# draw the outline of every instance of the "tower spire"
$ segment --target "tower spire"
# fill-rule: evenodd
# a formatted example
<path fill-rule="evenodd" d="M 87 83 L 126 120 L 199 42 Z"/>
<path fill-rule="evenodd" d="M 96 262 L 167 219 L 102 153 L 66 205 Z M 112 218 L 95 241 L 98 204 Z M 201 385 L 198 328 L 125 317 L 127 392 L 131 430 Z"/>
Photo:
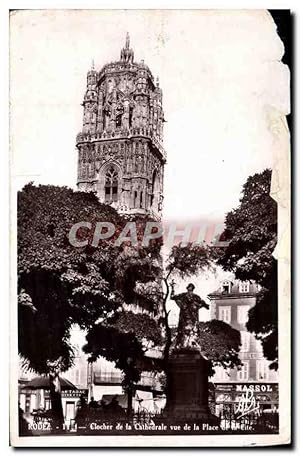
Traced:
<path fill-rule="evenodd" d="M 128 31 L 126 34 L 126 39 L 125 48 L 128 49 L 130 48 L 130 36 Z"/>
<path fill-rule="evenodd" d="M 126 33 L 125 48 L 124 46 L 121 50 L 120 60 L 123 62 L 128 63 L 132 63 L 134 58 L 134 54 L 132 49 L 130 47 L 130 37 L 128 32 Z"/>

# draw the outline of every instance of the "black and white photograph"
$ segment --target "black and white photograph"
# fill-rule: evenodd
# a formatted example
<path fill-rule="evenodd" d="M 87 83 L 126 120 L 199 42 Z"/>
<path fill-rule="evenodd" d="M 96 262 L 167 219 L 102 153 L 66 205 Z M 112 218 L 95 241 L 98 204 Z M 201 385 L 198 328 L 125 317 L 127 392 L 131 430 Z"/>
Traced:
<path fill-rule="evenodd" d="M 22 9 L 10 11 L 10 167 L 11 263 L 10 442 L 14 447 L 55 446 L 187 446 L 240 446 L 289 444 L 291 439 L 290 240 L 291 15 L 289 10 L 147 9 Z"/>

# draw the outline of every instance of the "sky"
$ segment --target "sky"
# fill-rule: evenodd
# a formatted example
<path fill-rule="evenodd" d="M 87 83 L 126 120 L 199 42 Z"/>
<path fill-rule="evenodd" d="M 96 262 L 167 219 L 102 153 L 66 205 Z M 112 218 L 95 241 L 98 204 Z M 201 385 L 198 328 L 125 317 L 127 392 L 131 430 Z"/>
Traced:
<path fill-rule="evenodd" d="M 76 134 L 81 131 L 83 110 L 81 105 L 86 86 L 86 74 L 94 60 L 96 69 L 100 70 L 105 63 L 118 60 L 128 31 L 136 61 L 144 60 L 155 77 L 159 76 L 165 114 L 164 144 L 167 154 L 164 189 L 164 220 L 189 220 L 222 223 L 227 212 L 238 205 L 242 187 L 249 175 L 273 165 L 272 151 L 273 139 L 268 124 L 268 113 L 271 108 L 285 114 L 289 112 L 289 71 L 281 61 L 284 49 L 271 16 L 264 10 L 75 10 L 24 10 L 12 13 L 10 27 L 10 111 L 11 179 L 13 191 L 30 181 L 45 184 L 63 185 L 76 188 L 77 154 L 75 143 Z M 219 270 L 217 274 L 205 274 L 195 280 L 197 291 L 204 298 L 214 290 L 222 275 Z M 209 319 L 209 311 L 203 311 L 202 319 Z M 184 291 L 181 283 L 176 291 Z"/>

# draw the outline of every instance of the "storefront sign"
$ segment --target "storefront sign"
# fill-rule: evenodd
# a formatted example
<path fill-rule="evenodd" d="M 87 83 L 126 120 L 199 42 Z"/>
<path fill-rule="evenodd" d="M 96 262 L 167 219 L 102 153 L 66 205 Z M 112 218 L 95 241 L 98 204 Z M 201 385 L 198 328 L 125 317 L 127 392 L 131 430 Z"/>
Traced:
<path fill-rule="evenodd" d="M 277 385 L 271 384 L 265 384 L 261 383 L 263 384 L 236 384 L 235 386 L 236 388 L 234 389 L 238 392 L 244 392 L 249 390 L 249 391 L 266 393 L 267 392 L 274 392 Z"/>
<path fill-rule="evenodd" d="M 218 392 L 240 392 L 242 393 L 247 391 L 248 390 L 252 391 L 256 393 L 267 393 L 278 392 L 278 384 L 262 383 L 239 383 L 241 384 L 233 383 L 229 383 L 225 384 L 216 384 L 215 387 L 215 391 Z"/>

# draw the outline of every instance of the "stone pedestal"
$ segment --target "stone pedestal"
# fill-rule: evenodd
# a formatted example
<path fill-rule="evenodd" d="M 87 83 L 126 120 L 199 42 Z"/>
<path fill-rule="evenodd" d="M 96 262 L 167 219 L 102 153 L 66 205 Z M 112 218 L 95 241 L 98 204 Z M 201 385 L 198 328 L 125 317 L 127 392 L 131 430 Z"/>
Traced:
<path fill-rule="evenodd" d="M 199 351 L 189 350 L 177 350 L 172 353 L 169 362 L 169 374 L 168 397 L 166 407 L 164 411 L 164 415 L 169 418 L 177 421 L 210 422 L 214 422 L 218 419 L 211 414 L 208 405 L 208 362 L 204 359 Z"/>

